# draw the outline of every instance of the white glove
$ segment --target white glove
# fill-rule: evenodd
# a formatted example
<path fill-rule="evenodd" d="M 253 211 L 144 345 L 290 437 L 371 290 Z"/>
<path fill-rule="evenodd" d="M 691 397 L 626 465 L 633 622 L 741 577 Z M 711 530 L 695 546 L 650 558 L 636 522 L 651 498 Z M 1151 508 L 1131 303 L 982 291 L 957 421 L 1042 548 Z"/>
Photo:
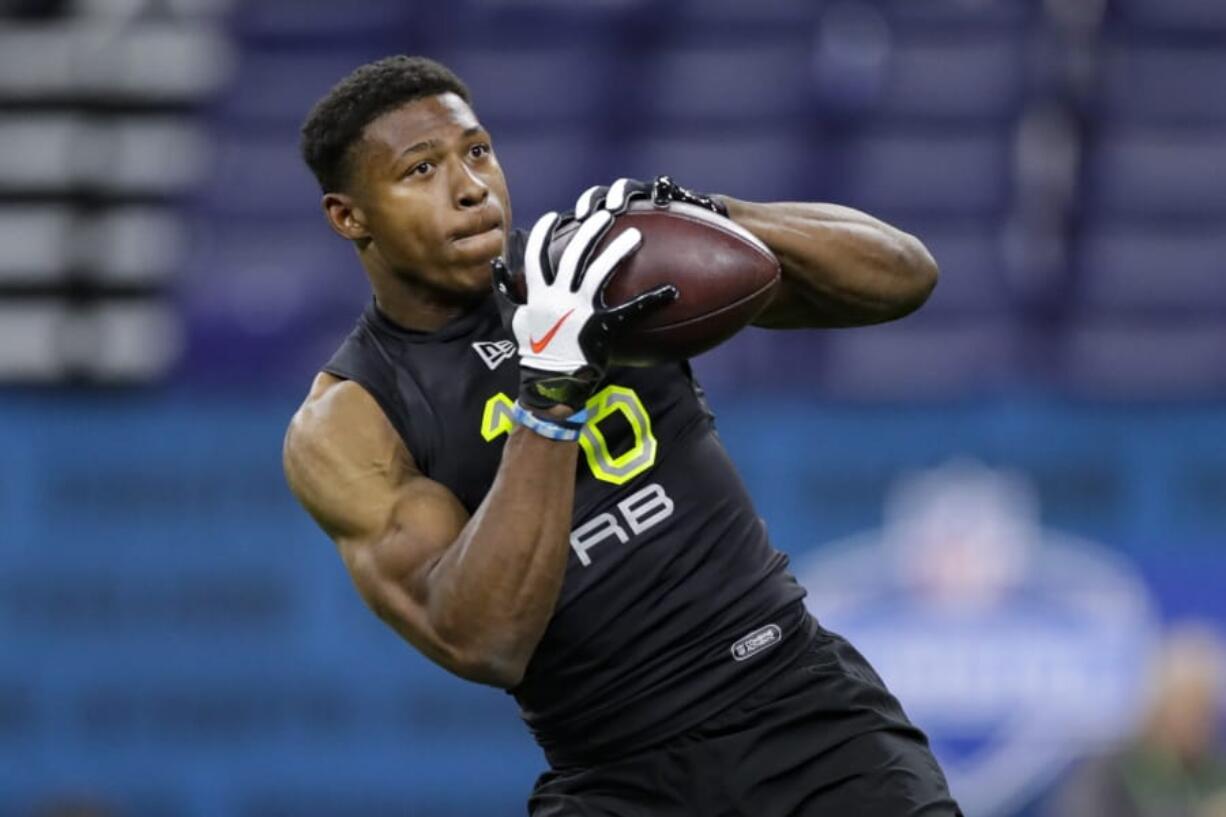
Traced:
<path fill-rule="evenodd" d="M 583 220 L 559 259 L 555 273 L 548 254 L 560 217 L 555 211 L 543 215 L 532 228 L 526 246 L 524 271 L 526 300 L 516 298 L 511 272 L 503 258 L 493 260 L 495 290 L 515 307 L 510 327 L 519 349 L 521 372 L 520 406 L 540 412 L 563 403 L 579 411 L 602 378 L 608 362 L 610 343 L 624 327 L 677 298 L 677 289 L 670 285 L 660 285 L 615 308 L 604 307 L 601 291 L 618 264 L 641 246 L 642 234 L 633 227 L 619 234 L 608 246 L 593 256 L 593 250 L 614 222 L 614 214 L 602 209 Z"/>

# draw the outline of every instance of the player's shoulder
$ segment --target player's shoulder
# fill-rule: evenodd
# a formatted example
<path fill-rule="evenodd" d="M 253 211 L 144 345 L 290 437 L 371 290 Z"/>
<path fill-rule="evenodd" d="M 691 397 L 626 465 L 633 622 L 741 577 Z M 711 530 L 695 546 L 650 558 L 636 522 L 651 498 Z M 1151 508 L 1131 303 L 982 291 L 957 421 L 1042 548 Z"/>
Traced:
<path fill-rule="evenodd" d="M 337 435 L 346 436 L 352 431 L 360 431 L 367 423 L 388 424 L 375 398 L 357 382 L 322 372 L 315 377 L 304 400 L 291 418 L 286 437 L 287 446 L 307 445 L 320 439 L 330 439 Z"/>
<path fill-rule="evenodd" d="M 305 503 L 313 500 L 330 485 L 345 483 L 360 473 L 369 473 L 373 465 L 391 480 L 415 469 L 413 461 L 394 428 L 373 396 L 361 384 L 321 372 L 314 380 L 306 397 L 289 422 L 283 445 L 283 463 L 287 479 L 293 492 Z"/>

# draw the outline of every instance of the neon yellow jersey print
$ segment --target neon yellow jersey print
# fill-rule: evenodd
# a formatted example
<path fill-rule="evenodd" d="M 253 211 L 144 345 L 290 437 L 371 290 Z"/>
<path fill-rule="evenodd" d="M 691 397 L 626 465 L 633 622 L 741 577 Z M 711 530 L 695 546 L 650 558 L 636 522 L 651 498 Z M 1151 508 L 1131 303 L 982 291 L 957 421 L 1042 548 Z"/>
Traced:
<path fill-rule="evenodd" d="M 579 440 L 592 475 L 597 479 L 617 485 L 623 484 L 651 468 L 657 459 L 658 443 L 653 433 L 650 416 L 642 401 L 633 389 L 610 384 L 590 398 L 586 404 L 590 419 L 584 428 Z M 483 411 L 481 433 L 484 440 L 491 442 L 514 428 L 511 397 L 501 391 L 487 400 Z M 601 429 L 601 422 L 620 412 L 633 433 L 633 444 L 619 455 L 613 455 L 608 441 Z"/>

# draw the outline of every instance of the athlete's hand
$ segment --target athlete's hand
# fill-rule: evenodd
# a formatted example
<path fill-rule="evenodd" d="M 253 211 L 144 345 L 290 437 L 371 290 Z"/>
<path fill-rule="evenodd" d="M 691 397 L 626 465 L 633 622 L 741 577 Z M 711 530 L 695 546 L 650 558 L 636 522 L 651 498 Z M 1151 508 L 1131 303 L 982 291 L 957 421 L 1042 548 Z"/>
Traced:
<path fill-rule="evenodd" d="M 682 202 L 705 208 L 727 218 L 727 209 L 721 200 L 714 196 L 693 191 L 676 184 L 669 176 L 657 176 L 651 183 L 627 178 L 619 179 L 609 186 L 594 186 L 587 189 L 576 202 L 575 217 L 583 220 L 592 213 L 603 209 L 618 214 L 625 212 L 632 200 L 639 198 L 650 198 L 657 207 L 665 208 L 672 202 Z"/>
<path fill-rule="evenodd" d="M 579 411 L 602 378 L 608 363 L 610 342 L 620 330 L 677 298 L 676 287 L 660 285 L 615 308 L 604 308 L 600 300 L 601 289 L 617 265 L 641 246 L 642 235 L 635 227 L 625 230 L 597 255 L 592 250 L 613 223 L 614 214 L 602 209 L 583 220 L 558 261 L 556 271 L 549 257 L 549 247 L 560 216 L 552 211 L 539 218 L 529 235 L 525 252 L 526 300 L 517 300 L 510 270 L 502 257 L 492 261 L 495 291 L 515 306 L 511 326 L 520 354 L 521 378 L 520 405 L 532 411 L 545 411 L 562 404 Z"/>

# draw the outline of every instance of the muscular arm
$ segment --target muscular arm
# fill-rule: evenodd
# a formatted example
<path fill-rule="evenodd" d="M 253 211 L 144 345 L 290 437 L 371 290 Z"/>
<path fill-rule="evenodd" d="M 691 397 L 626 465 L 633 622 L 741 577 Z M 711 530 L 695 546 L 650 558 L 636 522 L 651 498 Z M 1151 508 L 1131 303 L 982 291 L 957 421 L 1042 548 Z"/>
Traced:
<path fill-rule="evenodd" d="M 722 197 L 730 217 L 765 242 L 781 261 L 782 281 L 776 297 L 754 324 L 769 328 L 844 327 L 879 323 L 903 317 L 922 305 L 935 286 L 938 272 L 936 264 L 920 240 L 862 212 L 838 205 L 809 203 L 753 203 Z"/>
<path fill-rule="evenodd" d="M 519 428 L 510 434 L 495 481 L 482 504 L 471 517 L 450 490 L 420 474 L 410 454 L 372 397 L 357 384 L 321 374 L 288 428 L 284 451 L 284 467 L 291 490 L 336 543 L 359 593 L 376 614 L 432 660 L 462 677 L 507 689 L 517 684 L 552 615 L 567 565 L 577 452 L 576 443 L 556 442 Z"/>

